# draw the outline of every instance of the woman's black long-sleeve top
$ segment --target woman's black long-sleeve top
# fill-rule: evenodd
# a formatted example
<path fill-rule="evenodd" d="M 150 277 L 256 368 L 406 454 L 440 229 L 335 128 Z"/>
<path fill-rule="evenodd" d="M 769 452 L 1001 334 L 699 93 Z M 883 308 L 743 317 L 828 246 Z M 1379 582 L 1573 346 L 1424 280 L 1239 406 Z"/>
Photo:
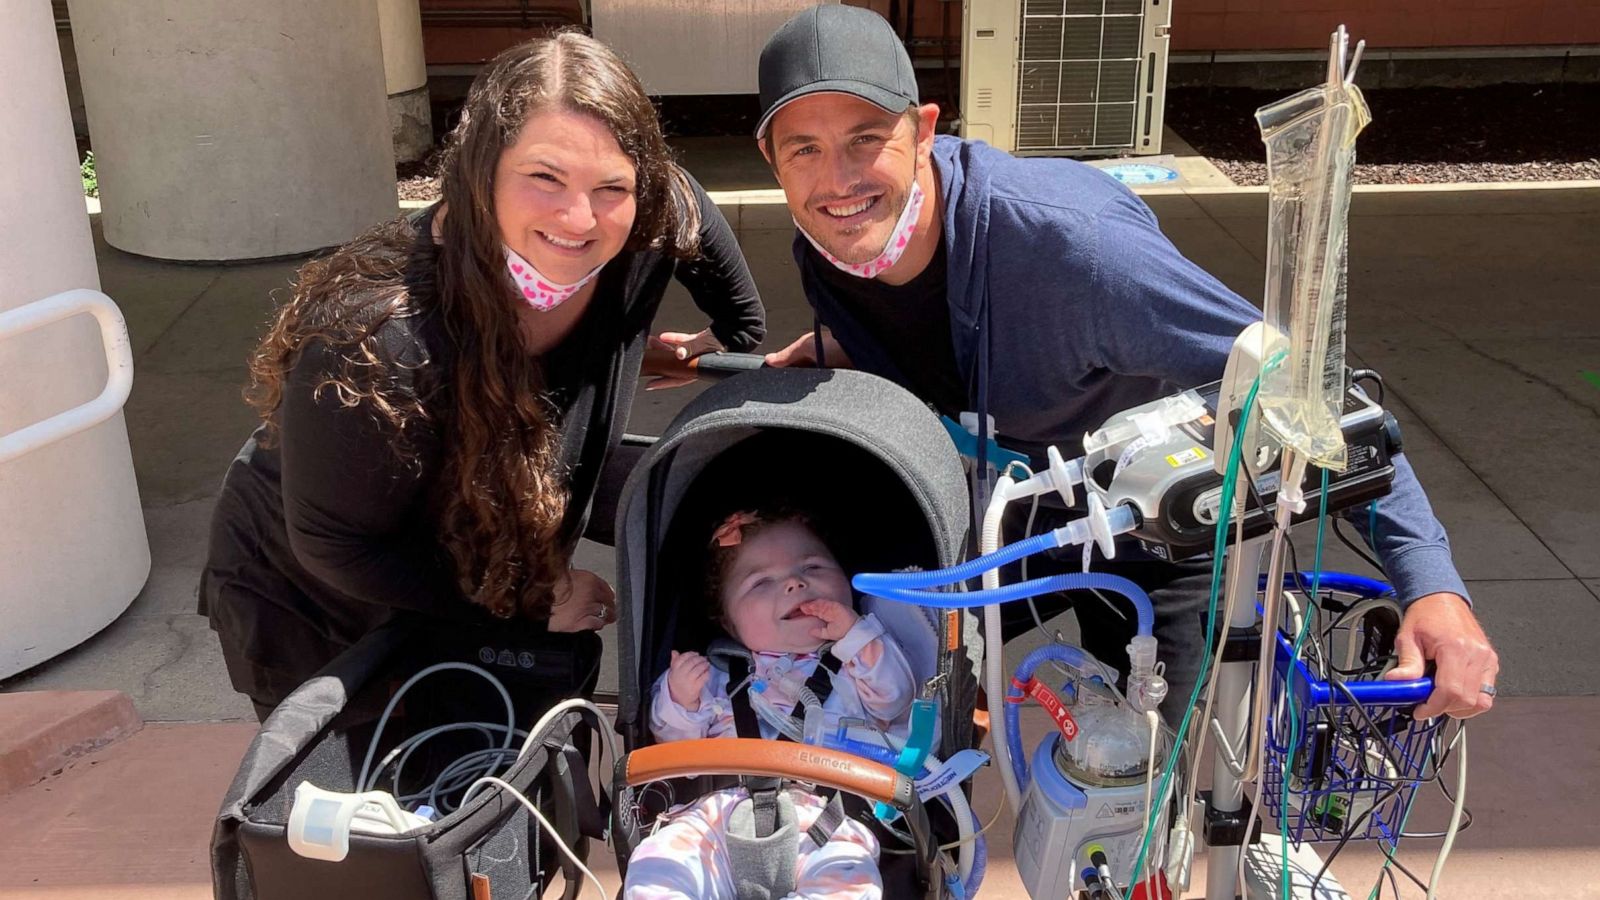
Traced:
<path fill-rule="evenodd" d="M 452 352 L 434 311 L 433 276 L 437 255 L 430 210 L 416 218 L 416 243 L 408 261 L 409 315 L 391 317 L 378 327 L 379 349 L 401 389 L 413 392 L 431 406 L 428 420 L 407 426 L 407 453 L 395 453 L 396 436 L 366 404 L 343 408 L 332 389 L 315 390 L 340 364 L 343 350 L 316 342 L 300 353 L 286 379 L 271 447 L 258 428 L 228 469 L 213 519 L 209 555 L 199 591 L 200 610 L 219 634 L 234 688 L 272 706 L 348 645 L 404 609 L 448 617 L 467 605 L 435 530 L 444 454 L 441 424 L 450 422 Z M 651 325 L 671 277 L 684 284 L 726 348 L 747 352 L 764 337 L 764 310 L 730 225 L 698 185 L 691 181 L 701 209 L 701 257 L 685 262 L 656 251 L 621 252 L 599 274 L 595 294 L 570 336 L 540 359 L 548 400 L 558 416 L 560 455 L 571 494 L 561 534 L 568 549 L 577 543 L 608 456 L 622 439 Z"/>

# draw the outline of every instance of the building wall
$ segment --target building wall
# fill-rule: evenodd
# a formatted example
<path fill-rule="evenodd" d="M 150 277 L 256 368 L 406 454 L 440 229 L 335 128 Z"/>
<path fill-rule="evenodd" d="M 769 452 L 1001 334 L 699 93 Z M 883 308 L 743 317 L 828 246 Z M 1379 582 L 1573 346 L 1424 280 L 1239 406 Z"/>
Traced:
<path fill-rule="evenodd" d="M 1341 22 L 1373 49 L 1447 47 L 1600 44 L 1600 0 L 1170 0 L 1173 5 L 1172 50 L 1181 51 L 1324 50 L 1330 31 Z M 519 0 L 421 0 L 427 60 L 432 65 L 482 62 L 504 48 L 548 29 L 579 21 L 578 0 L 547 0 L 524 11 Z M 921 59 L 940 59 L 945 40 L 957 62 L 962 31 L 961 0 L 843 0 L 893 17 L 898 28 L 910 18 L 914 54 Z"/>
<path fill-rule="evenodd" d="M 428 65 L 473 65 L 487 61 L 505 49 L 554 29 L 582 23 L 581 9 L 578 0 L 550 0 L 525 6 L 520 0 L 420 0 L 425 59 Z"/>
<path fill-rule="evenodd" d="M 1174 51 L 1248 51 L 1325 49 L 1333 27 L 1344 23 L 1355 38 L 1366 40 L 1369 48 L 1405 48 L 1600 44 L 1600 3 L 1595 0 L 1174 0 L 1171 46 Z"/>
<path fill-rule="evenodd" d="M 469 65 L 484 62 L 504 49 L 553 29 L 581 23 L 579 0 L 544 0 L 525 9 L 519 0 L 420 0 L 426 61 L 434 66 Z M 897 27 L 901 27 L 908 16 L 912 19 L 913 51 L 920 58 L 940 59 L 946 28 L 950 57 L 959 64 L 962 0 L 843 0 L 846 4 L 867 7 L 889 17 L 893 11 Z"/>

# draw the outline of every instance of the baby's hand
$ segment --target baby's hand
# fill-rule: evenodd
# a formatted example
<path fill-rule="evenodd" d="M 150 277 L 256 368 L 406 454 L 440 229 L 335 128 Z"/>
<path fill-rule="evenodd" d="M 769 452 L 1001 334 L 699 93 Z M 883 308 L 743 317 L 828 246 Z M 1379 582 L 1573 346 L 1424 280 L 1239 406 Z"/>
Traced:
<path fill-rule="evenodd" d="M 860 618 L 850 606 L 830 599 L 814 599 L 801 604 L 800 610 L 807 615 L 813 616 L 822 620 L 821 624 L 813 628 L 812 636 L 818 639 L 835 642 L 842 639 Z"/>
<path fill-rule="evenodd" d="M 672 651 L 668 677 L 668 688 L 671 699 L 686 710 L 694 712 L 699 710 L 701 693 L 709 678 L 710 670 L 709 660 L 697 653 Z"/>

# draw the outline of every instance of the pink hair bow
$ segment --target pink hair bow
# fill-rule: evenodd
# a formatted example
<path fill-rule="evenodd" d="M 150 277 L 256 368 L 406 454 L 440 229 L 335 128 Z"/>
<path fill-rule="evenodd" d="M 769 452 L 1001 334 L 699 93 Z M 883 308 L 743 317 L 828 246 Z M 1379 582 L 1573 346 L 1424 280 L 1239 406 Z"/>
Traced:
<path fill-rule="evenodd" d="M 749 512 L 733 512 L 714 530 L 711 543 L 716 546 L 725 548 L 735 546 L 742 542 L 742 528 L 758 523 L 757 516 Z"/>

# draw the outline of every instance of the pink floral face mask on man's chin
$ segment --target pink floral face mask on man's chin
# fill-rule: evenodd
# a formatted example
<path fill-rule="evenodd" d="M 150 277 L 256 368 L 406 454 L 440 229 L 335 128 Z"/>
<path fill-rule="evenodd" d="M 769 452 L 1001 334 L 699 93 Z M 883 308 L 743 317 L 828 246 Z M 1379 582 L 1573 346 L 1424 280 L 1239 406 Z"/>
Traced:
<path fill-rule="evenodd" d="M 894 265 L 903 255 L 915 230 L 918 217 L 924 201 L 924 194 L 916 180 L 914 172 L 910 193 L 904 208 L 882 251 L 871 260 L 858 264 L 844 262 L 831 254 L 795 220 L 796 227 L 822 256 L 840 270 L 860 278 L 874 278 Z"/>

